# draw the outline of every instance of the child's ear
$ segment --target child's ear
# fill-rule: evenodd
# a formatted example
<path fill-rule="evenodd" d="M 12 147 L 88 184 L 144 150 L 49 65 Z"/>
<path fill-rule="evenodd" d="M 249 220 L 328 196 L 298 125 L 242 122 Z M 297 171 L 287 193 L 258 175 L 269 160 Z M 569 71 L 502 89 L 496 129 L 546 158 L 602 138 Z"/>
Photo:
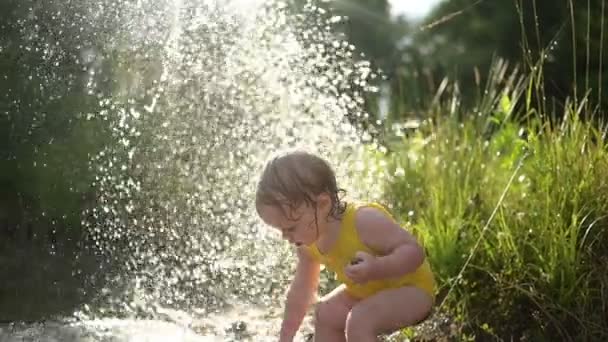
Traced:
<path fill-rule="evenodd" d="M 321 212 L 325 214 L 328 214 L 331 209 L 332 203 L 331 198 L 328 193 L 323 192 L 325 193 L 322 193 L 317 196 L 317 200 L 318 206 Z"/>

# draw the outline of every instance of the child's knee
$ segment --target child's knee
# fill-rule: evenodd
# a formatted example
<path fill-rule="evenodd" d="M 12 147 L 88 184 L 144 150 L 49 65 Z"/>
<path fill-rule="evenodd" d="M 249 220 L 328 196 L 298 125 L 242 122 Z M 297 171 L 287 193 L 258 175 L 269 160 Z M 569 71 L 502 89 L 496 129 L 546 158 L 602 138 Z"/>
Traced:
<path fill-rule="evenodd" d="M 336 303 L 332 303 L 331 301 L 321 301 L 315 306 L 314 315 L 314 324 L 317 326 L 328 326 L 336 328 L 341 326 L 344 327 L 346 317 L 342 311 L 337 307 Z"/>
<path fill-rule="evenodd" d="M 360 336 L 377 335 L 376 327 L 373 326 L 373 319 L 371 319 L 371 313 L 367 312 L 367 310 L 361 307 L 354 307 L 350 312 L 347 317 L 346 322 L 346 336 Z"/>

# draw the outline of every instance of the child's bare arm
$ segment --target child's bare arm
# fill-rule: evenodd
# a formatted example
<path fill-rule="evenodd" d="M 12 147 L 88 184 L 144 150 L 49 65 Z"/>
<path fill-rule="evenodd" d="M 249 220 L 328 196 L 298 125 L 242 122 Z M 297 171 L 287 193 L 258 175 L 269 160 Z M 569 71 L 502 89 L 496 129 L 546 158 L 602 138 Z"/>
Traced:
<path fill-rule="evenodd" d="M 425 257 L 423 247 L 417 242 L 416 238 L 379 210 L 369 207 L 358 209 L 356 216 L 356 222 L 357 230 L 363 243 L 382 256 L 376 257 L 370 278 L 375 279 L 398 277 L 405 274 L 415 271 L 422 263 Z"/>
<path fill-rule="evenodd" d="M 299 247 L 297 251 L 298 259 L 295 276 L 288 291 L 285 307 L 285 311 L 280 333 L 280 341 L 291 341 L 299 328 L 308 309 L 315 297 L 319 281 L 320 268 L 320 264 L 313 259 L 304 247 Z"/>

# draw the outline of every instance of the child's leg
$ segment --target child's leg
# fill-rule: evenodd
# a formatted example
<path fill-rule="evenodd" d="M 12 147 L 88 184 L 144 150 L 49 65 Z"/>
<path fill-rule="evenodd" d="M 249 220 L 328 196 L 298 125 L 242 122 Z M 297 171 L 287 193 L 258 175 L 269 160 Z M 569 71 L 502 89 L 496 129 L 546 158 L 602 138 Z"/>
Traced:
<path fill-rule="evenodd" d="M 325 296 L 316 304 L 314 322 L 315 327 L 314 342 L 324 342 L 345 341 L 345 334 L 346 320 L 349 313 L 358 300 L 347 294 L 345 286 L 341 285 Z"/>
<path fill-rule="evenodd" d="M 357 341 L 364 342 L 379 341 L 378 335 L 395 331 L 401 328 L 415 324 L 426 317 L 432 308 L 433 300 L 427 293 L 420 289 L 411 286 L 401 288 L 384 290 L 356 304 L 352 309 L 347 319 L 346 330 L 347 342 L 353 342 Z"/>

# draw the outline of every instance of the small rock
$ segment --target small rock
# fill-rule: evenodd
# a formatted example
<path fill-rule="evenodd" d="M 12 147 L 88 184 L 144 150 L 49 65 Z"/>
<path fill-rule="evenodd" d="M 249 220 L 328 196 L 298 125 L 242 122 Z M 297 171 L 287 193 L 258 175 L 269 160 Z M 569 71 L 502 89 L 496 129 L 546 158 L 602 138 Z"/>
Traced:
<path fill-rule="evenodd" d="M 247 330 L 247 326 L 246 322 L 242 321 L 238 320 L 240 321 L 233 322 L 231 327 L 231 331 L 237 333 L 242 333 L 246 331 Z"/>

